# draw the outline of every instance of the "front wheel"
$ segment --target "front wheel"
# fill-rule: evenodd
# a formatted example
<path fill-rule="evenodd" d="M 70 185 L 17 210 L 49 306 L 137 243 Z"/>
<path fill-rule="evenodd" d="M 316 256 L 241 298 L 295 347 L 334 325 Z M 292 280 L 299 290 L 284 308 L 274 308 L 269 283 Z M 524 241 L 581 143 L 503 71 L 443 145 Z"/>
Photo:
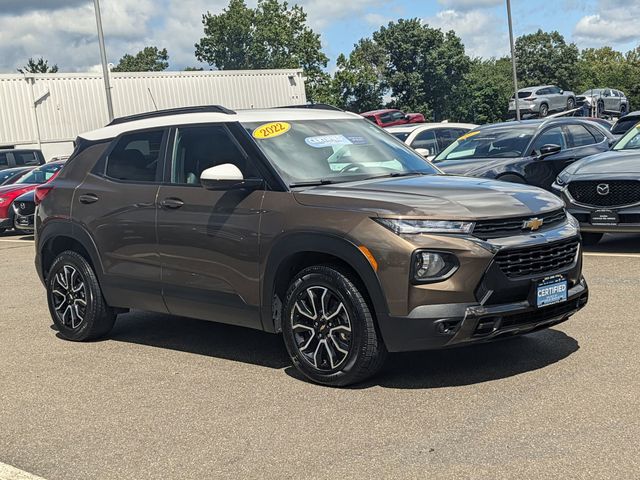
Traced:
<path fill-rule="evenodd" d="M 303 270 L 294 278 L 289 287 L 283 311 L 282 327 L 285 344 L 294 366 L 305 376 L 317 383 L 333 386 L 344 386 L 359 382 L 374 375 L 383 365 L 386 355 L 385 347 L 376 331 L 373 316 L 360 288 L 346 274 L 331 266 L 313 266 Z"/>
<path fill-rule="evenodd" d="M 569 98 L 567 101 L 567 110 L 573 110 L 575 107 L 575 101 L 573 98 Z"/>
<path fill-rule="evenodd" d="M 64 251 L 54 261 L 47 276 L 46 285 L 49 310 L 55 325 L 63 338 L 75 341 L 86 341 L 96 339 L 105 335 L 111 330 L 115 322 L 116 314 L 106 303 L 103 297 L 96 275 L 91 266 L 83 256 L 73 251 Z"/>
<path fill-rule="evenodd" d="M 543 104 L 540 105 L 539 112 L 539 116 L 542 118 L 548 117 L 549 109 L 548 105 L 543 103 Z"/>

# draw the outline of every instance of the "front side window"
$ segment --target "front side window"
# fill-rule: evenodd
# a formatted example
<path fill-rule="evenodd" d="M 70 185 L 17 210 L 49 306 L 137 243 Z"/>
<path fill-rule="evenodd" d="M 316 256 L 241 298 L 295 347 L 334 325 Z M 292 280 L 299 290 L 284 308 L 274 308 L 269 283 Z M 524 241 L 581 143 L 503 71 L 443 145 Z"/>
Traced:
<path fill-rule="evenodd" d="M 546 145 L 556 145 L 560 146 L 562 150 L 567 149 L 567 143 L 564 132 L 561 126 L 557 126 L 548 129 L 541 133 L 534 142 L 532 146 L 532 154 L 540 153 L 541 148 Z"/>
<path fill-rule="evenodd" d="M 0 166 L 8 166 L 8 155 L 5 153 L 0 153 Z"/>
<path fill-rule="evenodd" d="M 255 123 L 243 123 L 243 127 L 252 135 L 255 142 L 287 183 L 292 184 L 321 181 L 331 183 L 350 181 L 378 176 L 410 174 L 416 173 L 427 174 L 435 174 L 440 172 L 412 150 L 370 123 L 355 119 L 317 119 L 285 122 Z"/>
<path fill-rule="evenodd" d="M 178 128 L 175 135 L 171 171 L 171 182 L 177 184 L 200 185 L 200 177 L 203 171 L 212 167 L 225 164 L 232 164 L 239 168 L 245 178 L 257 178 L 258 174 L 254 167 L 224 126 L 216 125 L 207 126 L 189 127 Z"/>
<path fill-rule="evenodd" d="M 515 158 L 524 156 L 525 150 L 531 139 L 535 130 L 530 127 L 522 127 L 506 125 L 502 127 L 474 130 L 457 139 L 434 160 L 435 163 L 447 160 L 461 160 L 485 158 Z"/>
<path fill-rule="evenodd" d="M 160 180 L 161 172 L 159 166 L 159 160 L 161 156 L 161 147 L 164 134 L 163 129 L 150 131 L 138 132 L 122 136 L 108 155 L 105 174 L 109 177 L 118 180 L 134 182 L 155 182 Z"/>
<path fill-rule="evenodd" d="M 34 152 L 22 152 L 18 153 L 14 153 L 15 162 L 17 166 L 22 166 L 39 165 L 38 159 Z"/>
<path fill-rule="evenodd" d="M 419 133 L 411 144 L 412 148 L 416 149 L 420 148 L 429 151 L 429 155 L 436 155 L 439 151 L 437 147 L 437 140 L 435 134 L 433 130 L 426 130 Z"/>

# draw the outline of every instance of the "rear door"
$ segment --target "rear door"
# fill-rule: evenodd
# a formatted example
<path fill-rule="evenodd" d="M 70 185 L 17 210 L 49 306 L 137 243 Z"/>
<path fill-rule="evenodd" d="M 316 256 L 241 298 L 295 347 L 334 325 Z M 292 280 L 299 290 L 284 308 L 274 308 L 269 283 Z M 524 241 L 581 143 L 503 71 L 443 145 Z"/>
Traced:
<path fill-rule="evenodd" d="M 257 328 L 261 328 L 259 313 L 259 230 L 264 189 L 207 190 L 201 186 L 199 178 L 203 170 L 218 165 L 230 163 L 238 167 L 245 178 L 262 178 L 253 160 L 248 156 L 225 124 L 207 124 L 198 126 L 185 126 L 173 129 L 171 134 L 170 157 L 165 174 L 165 180 L 158 193 L 157 227 L 162 269 L 163 292 L 168 309 L 173 314 Z"/>
<path fill-rule="evenodd" d="M 156 215 L 156 198 L 163 171 L 167 132 L 163 129 L 153 129 L 126 134 L 116 139 L 97 163 L 93 170 L 75 191 L 72 206 L 72 216 L 92 237 L 101 258 L 104 274 L 103 289 L 112 306 L 129 307 L 161 312 L 166 311 L 161 293 L 161 279 L 155 227 Z"/>

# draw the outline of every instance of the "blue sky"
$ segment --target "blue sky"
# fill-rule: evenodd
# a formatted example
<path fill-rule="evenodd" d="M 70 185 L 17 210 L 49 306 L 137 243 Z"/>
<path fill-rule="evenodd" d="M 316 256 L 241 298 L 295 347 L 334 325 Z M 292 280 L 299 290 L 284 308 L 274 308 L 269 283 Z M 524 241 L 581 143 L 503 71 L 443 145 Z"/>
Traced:
<path fill-rule="evenodd" d="M 309 24 L 321 35 L 325 51 L 331 59 L 331 67 L 339 53 L 348 53 L 355 42 L 392 20 L 417 17 L 430 25 L 454 31 L 462 38 L 470 55 L 489 57 L 509 54 L 505 0 L 298 0 L 308 13 Z M 77 71 L 96 70 L 99 60 L 92 0 L 0 0 L 0 72 L 13 72 L 31 56 L 42 56 L 59 65 L 61 71 Z M 202 35 L 201 15 L 206 11 L 220 12 L 228 0 L 101 0 L 109 61 L 115 64 L 124 53 L 134 53 L 147 45 L 167 47 L 170 57 L 170 68 L 178 70 L 196 64 L 193 45 Z M 640 18 L 640 0 L 512 0 L 515 36 L 535 32 L 538 28 L 560 31 L 568 41 L 576 42 L 580 48 L 608 45 L 624 51 L 634 48 L 640 43 L 637 25 Z M 247 0 L 248 5 L 255 5 L 256 0 Z"/>

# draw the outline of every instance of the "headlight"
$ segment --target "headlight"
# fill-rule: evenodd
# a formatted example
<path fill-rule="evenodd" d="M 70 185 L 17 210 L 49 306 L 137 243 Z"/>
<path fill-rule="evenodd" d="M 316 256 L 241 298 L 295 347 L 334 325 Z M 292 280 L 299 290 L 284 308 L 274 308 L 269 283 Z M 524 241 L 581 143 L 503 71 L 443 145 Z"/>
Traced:
<path fill-rule="evenodd" d="M 416 251 L 413 256 L 412 263 L 412 279 L 414 283 L 426 283 L 444 280 L 452 275 L 457 269 L 459 265 L 457 258 L 453 255 L 449 253 L 425 251 Z"/>
<path fill-rule="evenodd" d="M 556 180 L 556 184 L 559 186 L 565 186 L 569 180 L 570 176 L 570 174 L 565 172 L 561 172 L 557 177 Z"/>
<path fill-rule="evenodd" d="M 387 228 L 397 234 L 443 233 L 469 233 L 473 230 L 474 222 L 458 221 L 424 220 L 381 219 L 377 218 L 373 219 Z"/>

